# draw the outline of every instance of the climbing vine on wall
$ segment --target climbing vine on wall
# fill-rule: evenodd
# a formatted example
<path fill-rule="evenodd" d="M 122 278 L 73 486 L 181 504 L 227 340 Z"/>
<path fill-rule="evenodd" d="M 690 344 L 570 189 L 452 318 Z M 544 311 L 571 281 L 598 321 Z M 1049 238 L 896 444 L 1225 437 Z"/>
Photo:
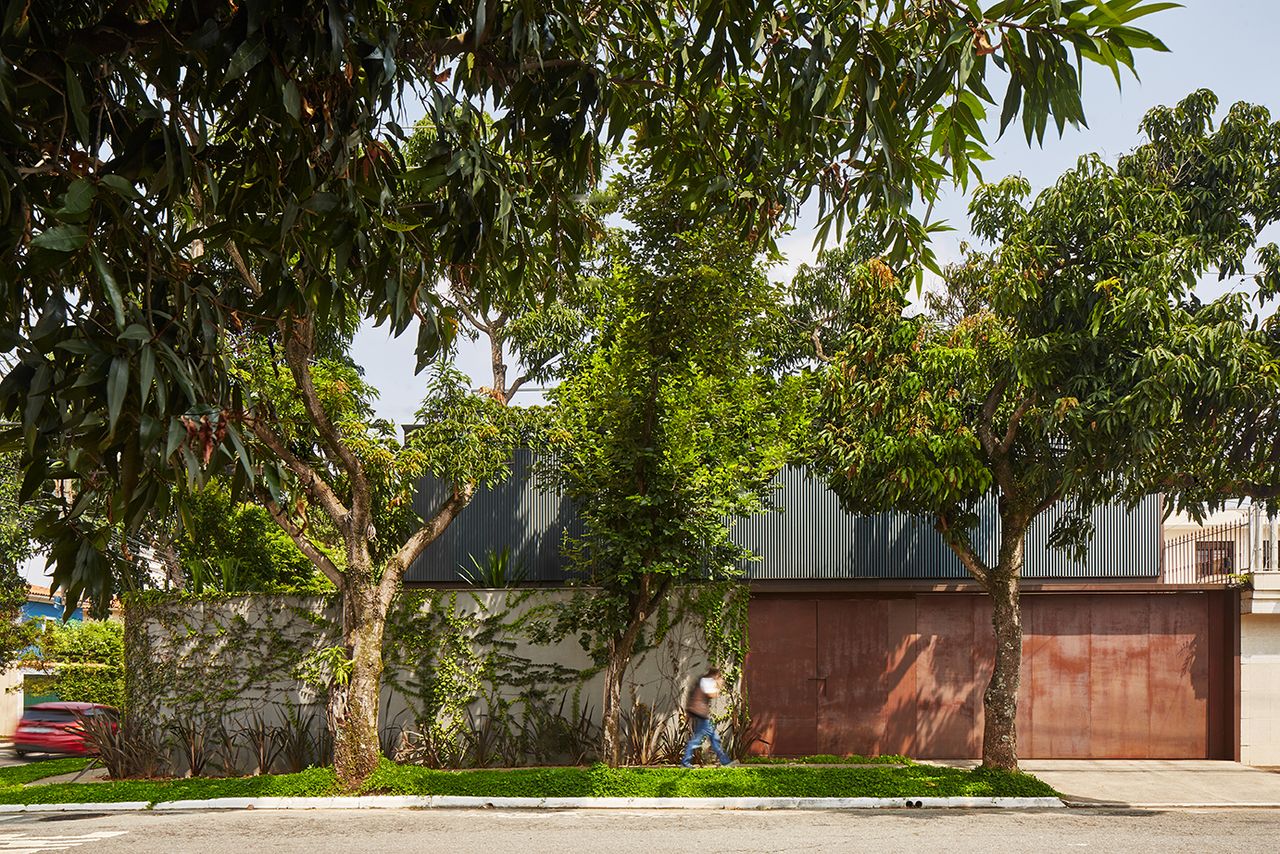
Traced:
<path fill-rule="evenodd" d="M 247 713 L 266 704 L 312 704 L 319 698 L 295 675 L 308 654 L 328 643 L 337 634 L 331 596 L 277 597 L 248 594 L 193 594 L 152 591 L 125 598 L 126 693 L 130 714 L 138 720 L 156 723 L 175 718 L 227 717 Z"/>
<path fill-rule="evenodd" d="M 385 749 L 392 750 L 409 732 L 431 746 L 434 763 L 451 764 L 496 762 L 492 744 L 509 746 L 505 761 L 574 761 L 573 734 L 581 736 L 598 710 L 598 665 L 574 638 L 554 635 L 574 594 L 565 590 L 520 590 L 403 591 L 389 615 L 384 652 Z M 335 602 L 331 597 L 301 596 L 145 593 L 126 601 L 126 658 L 129 663 L 128 695 L 132 715 L 154 727 L 185 718 L 225 719 L 252 714 L 266 706 L 322 711 L 323 698 L 305 676 L 309 663 L 338 641 Z M 731 688 L 738 684 L 746 648 L 747 591 L 740 584 L 722 583 L 691 586 L 677 591 L 655 617 L 638 654 L 629 691 L 650 717 L 679 728 L 679 711 L 689 675 L 714 661 L 724 672 Z"/>

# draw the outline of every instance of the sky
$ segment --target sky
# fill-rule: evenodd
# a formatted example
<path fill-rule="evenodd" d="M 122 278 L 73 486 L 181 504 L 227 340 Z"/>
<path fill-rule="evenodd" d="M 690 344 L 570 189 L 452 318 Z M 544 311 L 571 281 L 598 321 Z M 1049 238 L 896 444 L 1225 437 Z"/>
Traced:
<path fill-rule="evenodd" d="M 1246 101 L 1267 106 L 1275 117 L 1280 114 L 1280 0 L 1185 0 L 1184 6 L 1145 18 L 1141 23 L 1164 41 L 1170 53 L 1139 52 L 1137 66 L 1139 80 L 1127 74 L 1118 90 L 1110 70 L 1086 64 L 1082 90 L 1088 128 L 1067 128 L 1062 137 L 1046 135 L 1043 145 L 1028 145 L 1016 120 L 1003 138 L 996 140 L 999 108 L 995 106 L 987 135 L 993 160 L 983 166 L 984 177 L 991 182 L 1016 173 L 1027 177 L 1035 192 L 1049 185 L 1083 155 L 1094 151 L 1110 162 L 1139 144 L 1138 122 L 1152 106 L 1173 104 L 1195 89 L 1208 88 L 1218 93 L 1223 111 L 1233 102 Z M 414 334 L 392 339 L 385 330 L 365 326 L 356 336 L 352 353 L 381 395 L 376 407 L 380 415 L 400 424 L 411 422 L 424 391 L 424 378 L 414 375 Z M 959 243 L 972 239 L 967 230 L 965 196 L 957 191 L 948 193 L 935 207 L 933 220 L 944 220 L 957 230 L 936 237 L 934 248 L 942 264 L 959 259 Z M 779 244 L 787 260 L 773 270 L 773 277 L 785 279 L 798 264 L 813 260 L 819 249 L 813 246 L 814 211 L 807 209 Z M 471 376 L 476 387 L 488 383 L 487 344 L 461 345 L 457 365 Z M 1212 284 L 1203 295 L 1212 298 L 1231 285 Z M 520 403 L 538 403 L 537 391 L 518 397 Z M 1280 242 L 1280 229 L 1273 228 L 1263 238 Z M 1003 93 L 993 92 L 998 103 Z"/>

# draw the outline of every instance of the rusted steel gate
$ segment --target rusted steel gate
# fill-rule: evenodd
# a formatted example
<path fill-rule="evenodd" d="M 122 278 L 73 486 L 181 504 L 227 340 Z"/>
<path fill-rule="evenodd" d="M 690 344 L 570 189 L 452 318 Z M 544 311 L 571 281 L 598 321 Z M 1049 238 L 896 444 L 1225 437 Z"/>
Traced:
<path fill-rule="evenodd" d="M 992 643 L 989 605 L 986 596 L 951 592 L 887 594 L 755 594 L 750 605 L 750 650 L 745 671 L 751 713 L 765 740 L 756 749 L 773 755 L 902 753 L 923 758 L 969 758 L 980 754 L 983 691 L 989 677 Z M 1230 590 L 1114 593 L 1023 593 L 1024 654 L 1018 725 L 1021 756 L 1028 758 L 1232 758 L 1235 752 L 1234 595 Z"/>

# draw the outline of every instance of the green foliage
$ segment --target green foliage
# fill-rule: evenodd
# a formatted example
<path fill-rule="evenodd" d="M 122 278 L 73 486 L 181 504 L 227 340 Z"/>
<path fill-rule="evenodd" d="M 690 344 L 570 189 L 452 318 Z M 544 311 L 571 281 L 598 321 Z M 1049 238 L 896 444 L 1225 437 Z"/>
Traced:
<path fill-rule="evenodd" d="M 262 507 L 233 500 L 225 481 L 216 479 L 187 495 L 182 506 L 182 531 L 175 544 L 191 592 L 198 594 L 208 589 L 230 593 L 254 591 L 320 593 L 333 588 Z"/>
<path fill-rule="evenodd" d="M 731 540 L 730 524 L 768 507 L 769 482 L 787 460 L 799 420 L 793 382 L 777 380 L 767 369 L 762 342 L 766 309 L 776 297 L 753 250 L 728 232 L 724 221 L 705 218 L 655 178 L 644 159 L 637 159 L 615 188 L 631 230 L 612 236 L 606 257 L 611 266 L 599 288 L 602 297 L 592 347 L 574 358 L 574 371 L 550 393 L 556 407 L 549 435 L 553 453 L 549 479 L 578 507 L 584 535 L 566 543 L 566 553 L 593 588 L 577 596 L 559 617 L 559 632 L 576 635 L 605 669 L 603 758 L 617 764 L 623 753 L 619 730 L 621 682 L 633 654 L 651 642 L 644 636 L 647 620 L 664 602 L 672 584 L 720 580 L 738 575 L 750 554 Z"/>
<path fill-rule="evenodd" d="M 40 658 L 47 661 L 84 664 L 119 664 L 123 659 L 123 625 L 116 621 L 69 621 L 65 623 L 46 622 L 39 643 Z"/>
<path fill-rule="evenodd" d="M 122 624 L 116 621 L 70 621 L 65 623 L 46 622 L 38 639 L 35 666 L 48 671 L 48 689 L 62 701 L 99 703 L 121 709 L 125 708 L 125 674 Z"/>
<path fill-rule="evenodd" d="M 77 757 L 67 757 L 10 766 L 0 767 L 0 790 L 29 783 L 37 780 L 83 770 L 90 762 L 89 758 Z"/>
<path fill-rule="evenodd" d="M 27 582 L 12 565 L 0 566 L 0 666 L 7 669 L 29 646 L 35 639 L 39 631 L 37 623 L 22 620 L 22 608 L 27 601 L 29 587 Z"/>
<path fill-rule="evenodd" d="M 1026 182 L 1016 178 L 979 188 L 970 207 L 976 233 L 997 245 L 990 253 L 969 252 L 963 264 L 948 271 L 950 311 L 944 319 L 900 316 L 906 289 L 886 279 L 882 284 L 891 301 L 865 323 L 823 376 L 818 459 L 831 485 L 852 510 L 868 512 L 892 508 L 933 516 L 962 556 L 974 554 L 964 531 L 974 519 L 973 506 L 994 484 L 1001 491 L 1001 519 L 1017 537 L 1040 510 L 1061 499 L 1070 505 L 1054 534 L 1054 543 L 1082 550 L 1090 532 L 1087 513 L 1098 503 L 1167 486 L 1166 448 L 1184 443 L 1178 434 L 1193 430 L 1194 401 L 1236 390 L 1259 352 L 1243 321 L 1248 305 L 1238 294 L 1202 307 L 1190 293 L 1196 281 L 1210 270 L 1233 276 L 1260 229 L 1280 216 L 1270 192 L 1280 174 L 1280 133 L 1259 108 L 1236 104 L 1216 131 L 1211 124 L 1217 98 L 1197 91 L 1176 107 L 1153 110 L 1142 123 L 1149 140 L 1113 167 L 1089 156 L 1028 204 Z"/>
<path fill-rule="evenodd" d="M 37 627 L 21 620 L 22 606 L 27 603 L 28 583 L 19 572 L 19 566 L 34 554 L 38 545 L 33 530 L 42 499 L 32 500 L 32 496 L 24 494 L 18 455 L 4 452 L 0 456 L 0 669 L 6 669 L 33 641 Z"/>
<path fill-rule="evenodd" d="M 787 396 L 764 369 L 756 333 L 761 316 L 774 295 L 753 253 L 717 224 L 688 213 L 649 177 L 624 177 L 617 189 L 634 230 L 614 239 L 597 328 L 597 346 L 551 394 L 557 406 L 551 439 L 555 453 L 554 481 L 580 509 L 586 533 L 568 549 L 579 568 L 611 598 L 602 601 L 601 622 L 628 610 L 627 598 L 649 579 L 716 579 L 736 574 L 745 553 L 731 542 L 726 521 L 766 509 L 768 483 L 786 459 L 791 428 Z"/>
<path fill-rule="evenodd" d="M 34 554 L 38 547 L 33 528 L 39 515 L 41 496 L 32 496 L 30 489 L 24 490 L 20 456 L 14 452 L 0 453 L 0 571 L 15 572 L 20 564 Z"/>
<path fill-rule="evenodd" d="M 298 678 L 303 682 L 321 690 L 326 690 L 331 686 L 346 686 L 350 681 L 353 665 L 346 648 L 339 645 L 317 648 L 303 658 L 295 671 Z"/>
<path fill-rule="evenodd" d="M 798 757 L 753 756 L 743 760 L 744 764 L 762 764 L 769 765 L 788 764 L 811 765 L 877 765 L 884 764 L 904 766 L 914 764 L 913 760 L 903 755 L 891 754 L 872 756 L 849 754 L 841 756 L 830 754 L 816 754 Z"/>
<path fill-rule="evenodd" d="M 1007 80 L 1001 124 L 1020 116 L 1028 139 L 1081 120 L 1079 61 L 1132 69 L 1135 51 L 1164 47 L 1134 22 L 1166 5 L 1125 0 L 1080 0 L 918 7 L 882 0 L 833 12 L 824 4 L 728 3 L 669 10 L 665 4 L 563 0 L 547 4 L 338 0 L 325 4 L 246 0 L 192 16 L 184 4 L 69 2 L 52 5 L 10 1 L 0 29 L 0 336 L 20 361 L 0 385 L 0 411 L 22 424 L 23 467 L 37 483 L 57 471 L 82 483 L 76 509 L 44 526 L 57 544 L 55 579 L 74 603 L 86 591 L 107 602 L 113 524 L 133 533 L 171 508 L 173 483 L 198 478 L 219 449 L 248 476 L 255 467 L 241 452 L 246 429 L 231 405 L 229 338 L 246 324 L 270 327 L 285 315 L 312 311 L 322 326 L 345 327 L 361 316 L 387 323 L 397 335 L 417 324 L 419 351 L 428 356 L 452 335 L 454 316 L 433 292 L 439 279 L 467 280 L 482 294 L 537 290 L 581 252 L 592 219 L 575 201 L 600 181 L 607 156 L 629 135 L 689 202 L 726 217 L 737 233 L 765 237 L 813 195 L 821 198 L 823 233 L 857 209 L 886 210 L 887 243 L 903 257 L 926 240 L 912 203 L 935 198 L 947 180 L 965 182 L 987 147 L 978 123 L 998 101 L 988 84 Z M 426 107 L 431 141 L 404 169 L 398 97 L 411 88 Z"/>
<path fill-rule="evenodd" d="M 717 769 L 691 772 L 680 768 L 648 769 L 612 769 L 600 764 L 589 768 L 546 768 L 499 771 L 438 771 L 382 761 L 361 792 L 366 794 L 441 795 L 483 797 L 917 797 L 1054 797 L 1058 793 L 1033 776 L 916 765 L 899 768 L 790 768 L 768 767 Z M 314 768 L 295 774 L 216 779 L 200 778 L 160 781 L 117 781 L 0 788 L 0 803 L 99 803 L 137 801 L 152 803 L 234 797 L 318 797 L 340 795 L 332 769 Z"/>
<path fill-rule="evenodd" d="M 925 765 L 890 768 L 758 767 L 721 768 L 693 771 L 677 768 L 610 768 L 601 764 L 586 768 L 552 768 L 503 771 L 438 771 L 383 762 L 368 781 L 364 790 L 377 793 L 495 797 L 1029 797 L 1054 797 L 1054 790 L 1031 775 L 966 770 Z"/>
<path fill-rule="evenodd" d="M 526 579 L 527 569 L 523 561 L 512 557 L 509 546 L 501 549 L 488 551 L 483 561 L 477 559 L 474 555 L 470 555 L 471 566 L 462 565 L 459 569 L 459 576 L 465 581 L 475 587 L 491 589 L 497 589 L 517 586 Z"/>
<path fill-rule="evenodd" d="M 141 801 L 149 804 L 190 799 L 268 797 L 319 797 L 339 794 L 336 779 L 331 768 L 312 768 L 295 774 L 263 775 L 240 778 L 195 778 L 159 781 L 129 780 L 71 784 L 67 783 L 0 789 L 0 804 L 106 803 Z"/>

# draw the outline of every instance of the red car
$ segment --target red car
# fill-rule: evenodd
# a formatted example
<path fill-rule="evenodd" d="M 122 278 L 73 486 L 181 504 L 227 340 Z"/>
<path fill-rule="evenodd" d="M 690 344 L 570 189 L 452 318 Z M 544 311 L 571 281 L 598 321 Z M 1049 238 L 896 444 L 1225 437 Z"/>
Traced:
<path fill-rule="evenodd" d="M 21 756 L 31 752 L 81 754 L 92 752 L 86 741 L 80 718 L 102 716 L 114 721 L 117 715 L 115 708 L 99 704 L 80 702 L 48 702 L 35 705 L 25 710 L 13 737 L 13 747 L 16 755 Z"/>

